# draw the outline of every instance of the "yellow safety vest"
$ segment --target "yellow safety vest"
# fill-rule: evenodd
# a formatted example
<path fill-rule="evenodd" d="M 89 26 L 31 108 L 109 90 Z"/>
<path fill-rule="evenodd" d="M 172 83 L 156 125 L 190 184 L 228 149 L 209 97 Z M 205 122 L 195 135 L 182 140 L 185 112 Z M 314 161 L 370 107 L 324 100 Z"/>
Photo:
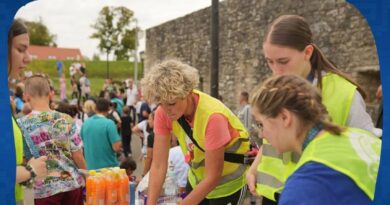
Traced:
<path fill-rule="evenodd" d="M 23 161 L 23 137 L 21 131 L 16 122 L 14 118 L 12 116 L 12 123 L 13 127 L 14 139 L 16 155 L 16 163 L 17 165 L 21 165 Z M 17 202 L 23 200 L 23 190 L 20 184 L 17 183 L 15 186 L 15 199 Z"/>
<path fill-rule="evenodd" d="M 238 118 L 222 103 L 216 99 L 206 94 L 196 90 L 192 91 L 199 96 L 199 101 L 195 113 L 193 131 L 193 137 L 203 150 L 205 146 L 205 133 L 209 117 L 213 114 L 218 113 L 224 115 L 228 120 L 230 126 L 239 132 L 239 136 L 231 140 L 225 148 L 225 153 L 229 153 L 244 154 L 249 151 L 249 146 L 248 133 Z M 206 198 L 210 199 L 228 196 L 238 191 L 246 184 L 245 173 L 248 167 L 247 165 L 228 162 L 224 161 L 224 165 L 222 175 L 216 188 L 207 195 Z M 205 177 L 205 153 L 201 150 L 194 146 L 193 150 L 194 156 L 190 163 L 190 169 L 188 173 L 188 179 L 192 187 L 195 188 Z M 185 132 L 177 121 L 173 121 L 172 126 L 172 132 L 178 139 L 183 153 L 187 153 L 186 138 L 186 134 Z"/>
<path fill-rule="evenodd" d="M 276 201 L 275 197 L 275 193 L 280 193 L 283 189 L 286 180 L 291 174 L 296 166 L 300 156 L 295 153 L 291 153 L 291 152 L 280 154 L 265 140 L 262 146 L 262 158 L 257 168 L 256 187 L 256 192 L 261 195 L 271 200 Z M 321 88 L 322 101 L 332 119 L 332 122 L 345 127 L 347 121 L 354 94 L 356 90 L 356 86 L 340 76 L 332 73 L 327 73 L 322 78 L 322 90 Z"/>
<path fill-rule="evenodd" d="M 295 169 L 296 170 L 308 162 L 317 162 L 326 166 L 351 178 L 360 189 L 373 201 L 375 191 L 375 187 L 379 166 L 381 143 L 379 139 L 367 131 L 355 128 L 349 128 L 339 136 L 326 132 L 317 137 L 311 142 L 309 144 L 303 152 L 301 157 Z"/>

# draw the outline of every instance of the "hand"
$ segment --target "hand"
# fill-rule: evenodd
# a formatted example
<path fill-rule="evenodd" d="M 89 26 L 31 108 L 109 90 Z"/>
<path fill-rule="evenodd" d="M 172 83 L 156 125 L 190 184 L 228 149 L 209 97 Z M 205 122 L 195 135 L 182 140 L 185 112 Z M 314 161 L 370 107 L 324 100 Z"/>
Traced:
<path fill-rule="evenodd" d="M 256 174 L 254 174 L 248 171 L 246 175 L 247 182 L 249 190 L 252 194 L 252 195 L 257 196 L 259 195 L 256 192 Z"/>
<path fill-rule="evenodd" d="M 35 177 L 39 178 L 43 178 L 47 176 L 48 172 L 46 166 L 46 164 L 47 156 L 42 156 L 36 159 L 34 157 L 30 159 L 28 163 L 33 169 L 33 170 L 37 176 Z"/>

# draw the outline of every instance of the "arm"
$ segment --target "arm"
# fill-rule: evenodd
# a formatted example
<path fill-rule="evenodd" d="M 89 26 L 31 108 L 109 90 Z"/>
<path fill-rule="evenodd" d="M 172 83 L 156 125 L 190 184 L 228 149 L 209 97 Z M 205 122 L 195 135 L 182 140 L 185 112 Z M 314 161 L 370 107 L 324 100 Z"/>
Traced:
<path fill-rule="evenodd" d="M 246 176 L 248 187 L 250 191 L 253 195 L 257 195 L 256 190 L 256 182 L 257 168 L 260 162 L 261 162 L 262 152 L 262 147 L 260 147 L 259 151 L 255 159 L 248 170 Z"/>
<path fill-rule="evenodd" d="M 86 163 L 84 157 L 82 149 L 80 149 L 80 150 L 72 152 L 72 158 L 73 160 L 76 164 L 78 168 L 83 169 L 87 169 L 86 167 Z"/>
<path fill-rule="evenodd" d="M 117 153 L 121 151 L 122 144 L 121 141 L 118 141 L 112 144 L 112 149 L 115 150 L 113 151 Z"/>
<path fill-rule="evenodd" d="M 167 169 L 169 149 L 170 145 L 170 135 L 156 135 L 154 141 L 154 146 L 153 159 L 151 167 L 149 176 L 154 176 L 149 178 L 148 191 L 148 196 L 147 205 L 155 205 L 160 195 L 161 191 L 165 178 Z"/>
<path fill-rule="evenodd" d="M 353 99 L 349 113 L 349 115 L 347 121 L 346 126 L 351 127 L 355 127 L 366 130 L 370 132 L 377 136 L 382 134 L 375 133 L 375 129 L 374 125 L 370 116 L 367 112 L 366 109 L 366 105 L 364 100 L 360 93 L 356 90 L 354 94 Z"/>
<path fill-rule="evenodd" d="M 37 176 L 35 177 L 40 178 L 42 178 L 46 176 L 47 174 L 46 164 L 47 156 L 42 156 L 38 158 L 37 159 L 33 158 L 30 159 L 28 163 L 33 169 L 33 170 Z M 16 169 L 16 183 L 20 183 L 29 180 L 31 177 L 30 172 L 23 166 L 17 166 Z"/>
<path fill-rule="evenodd" d="M 144 135 L 140 127 L 139 128 L 139 124 L 135 125 L 132 129 L 132 133 L 138 136 L 143 139 Z"/>
<path fill-rule="evenodd" d="M 222 174 L 224 161 L 224 154 L 225 146 L 215 150 L 205 150 L 205 177 L 190 193 L 181 203 L 183 205 L 195 205 L 200 203 L 206 196 L 210 192 L 217 186 L 219 181 Z"/>
<path fill-rule="evenodd" d="M 121 151 L 122 143 L 121 144 L 121 139 L 117 131 L 116 126 L 113 121 L 109 121 L 108 128 L 107 126 L 108 132 L 108 139 L 111 144 L 113 151 L 118 153 L 119 152 Z"/>
<path fill-rule="evenodd" d="M 150 169 L 152 162 L 153 158 L 152 154 L 153 156 L 153 148 L 149 148 L 148 146 L 147 151 L 147 156 L 145 160 L 144 165 L 143 175 L 147 175 L 146 174 Z"/>

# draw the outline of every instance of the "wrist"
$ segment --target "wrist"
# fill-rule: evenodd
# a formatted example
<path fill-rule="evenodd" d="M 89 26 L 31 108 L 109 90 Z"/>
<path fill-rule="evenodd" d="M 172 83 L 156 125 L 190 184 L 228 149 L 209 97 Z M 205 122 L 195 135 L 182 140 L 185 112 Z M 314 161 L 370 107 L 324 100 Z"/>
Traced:
<path fill-rule="evenodd" d="M 29 164 L 28 163 L 25 167 L 26 169 L 30 174 L 30 179 L 33 179 L 37 176 L 34 168 Z"/>
<path fill-rule="evenodd" d="M 23 167 L 27 170 L 30 175 L 29 179 L 21 183 L 21 185 L 26 186 L 24 187 L 32 188 L 34 180 L 36 176 L 36 174 L 34 168 L 29 164 L 28 164 Z"/>

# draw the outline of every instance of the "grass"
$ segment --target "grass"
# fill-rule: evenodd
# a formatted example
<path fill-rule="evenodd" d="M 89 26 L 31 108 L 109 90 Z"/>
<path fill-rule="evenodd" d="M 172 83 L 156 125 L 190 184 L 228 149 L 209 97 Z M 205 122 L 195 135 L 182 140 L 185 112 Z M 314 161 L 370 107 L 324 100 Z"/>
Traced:
<path fill-rule="evenodd" d="M 91 95 L 96 96 L 98 95 L 103 86 L 107 71 L 107 66 L 106 61 L 87 61 L 85 63 L 87 72 L 87 76 L 91 83 Z M 59 80 L 56 67 L 56 60 L 33 60 L 28 66 L 26 70 L 30 70 L 34 73 L 44 73 L 48 75 L 52 81 L 53 85 L 56 90 L 57 96 L 55 96 L 59 98 Z M 128 78 L 133 78 L 134 74 L 134 63 L 127 61 L 109 61 L 109 75 L 111 79 L 115 82 L 119 82 L 123 81 Z M 72 88 L 70 83 L 70 79 L 69 68 L 73 61 L 64 61 L 63 73 L 65 73 L 66 81 L 66 89 L 67 97 L 70 98 L 72 92 Z M 143 70 L 141 65 L 139 62 L 138 67 L 138 80 L 142 76 Z"/>

